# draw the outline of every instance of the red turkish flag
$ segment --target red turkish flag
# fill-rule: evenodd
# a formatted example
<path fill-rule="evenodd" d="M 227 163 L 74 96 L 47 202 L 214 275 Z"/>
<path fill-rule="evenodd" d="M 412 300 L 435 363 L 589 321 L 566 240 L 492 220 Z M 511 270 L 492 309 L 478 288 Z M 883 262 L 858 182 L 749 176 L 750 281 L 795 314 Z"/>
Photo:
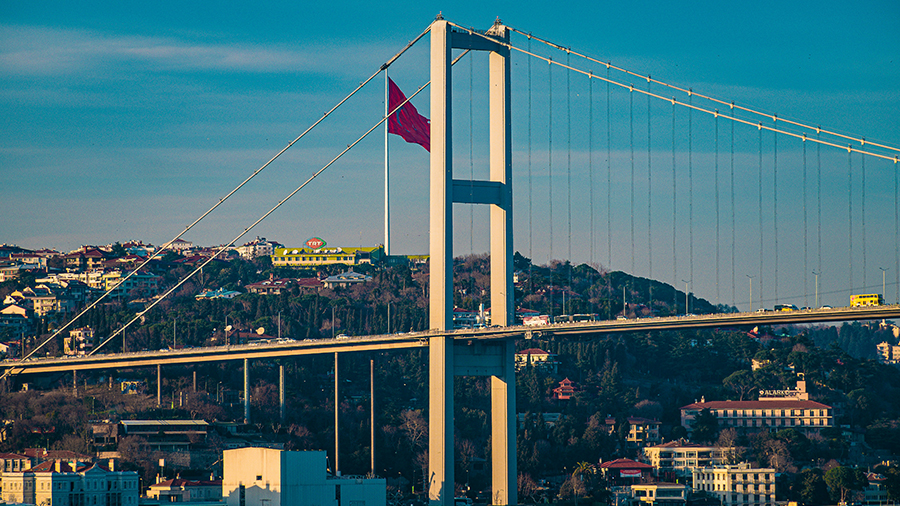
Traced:
<path fill-rule="evenodd" d="M 430 125 L 428 119 L 419 114 L 411 102 L 407 102 L 388 118 L 388 132 L 400 136 L 408 142 L 418 144 L 430 152 Z M 389 110 L 393 111 L 407 99 L 402 92 L 389 77 Z"/>

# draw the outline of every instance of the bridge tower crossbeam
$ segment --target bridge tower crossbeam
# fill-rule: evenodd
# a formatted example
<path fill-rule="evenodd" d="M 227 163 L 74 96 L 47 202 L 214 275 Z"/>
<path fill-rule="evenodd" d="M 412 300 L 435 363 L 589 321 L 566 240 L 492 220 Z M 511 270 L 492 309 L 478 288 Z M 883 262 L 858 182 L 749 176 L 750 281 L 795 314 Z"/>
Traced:
<path fill-rule="evenodd" d="M 498 21 L 484 34 L 456 30 L 440 17 L 431 26 L 431 133 L 430 170 L 430 329 L 444 332 L 453 328 L 452 203 L 490 204 L 491 317 L 493 325 L 506 326 L 513 322 L 515 312 L 512 276 L 512 193 L 510 83 L 510 52 L 505 44 L 509 39 L 509 29 Z M 501 505 L 517 504 L 517 482 L 515 436 L 515 391 L 514 342 L 510 339 L 473 343 L 443 335 L 429 338 L 429 498 L 432 505 L 452 505 L 454 497 L 453 389 L 455 376 L 476 375 L 491 376 L 491 422 L 492 504 Z M 489 52 L 490 181 L 457 180 L 452 177 L 451 49 L 463 49 Z"/>

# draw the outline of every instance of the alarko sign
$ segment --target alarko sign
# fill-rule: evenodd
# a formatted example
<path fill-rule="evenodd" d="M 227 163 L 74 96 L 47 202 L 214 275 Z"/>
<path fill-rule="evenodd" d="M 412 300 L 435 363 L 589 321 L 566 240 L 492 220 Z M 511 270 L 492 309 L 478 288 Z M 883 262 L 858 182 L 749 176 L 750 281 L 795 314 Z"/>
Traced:
<path fill-rule="evenodd" d="M 306 246 L 312 249 L 316 250 L 321 248 L 325 246 L 326 242 L 320 238 L 316 237 L 312 237 L 305 242 Z"/>

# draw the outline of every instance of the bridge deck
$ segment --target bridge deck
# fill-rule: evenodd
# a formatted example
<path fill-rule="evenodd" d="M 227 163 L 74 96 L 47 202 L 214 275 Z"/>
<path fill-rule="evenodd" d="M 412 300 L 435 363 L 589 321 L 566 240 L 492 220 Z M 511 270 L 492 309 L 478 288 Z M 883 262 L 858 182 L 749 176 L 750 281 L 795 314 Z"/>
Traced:
<path fill-rule="evenodd" d="M 428 337 L 443 335 L 458 339 L 545 338 L 557 336 L 592 335 L 610 333 L 674 330 L 742 326 L 774 325 L 900 318 L 900 305 L 779 312 L 738 313 L 562 323 L 542 326 L 521 326 L 462 329 L 444 332 L 426 332 L 298 341 L 290 341 L 211 347 L 96 355 L 83 357 L 64 357 L 32 359 L 22 362 L 11 360 L 0 362 L 0 368 L 13 374 L 32 374 L 117 368 L 150 367 L 158 364 L 171 365 L 250 359 L 277 358 L 323 354 L 421 348 L 428 346 Z"/>

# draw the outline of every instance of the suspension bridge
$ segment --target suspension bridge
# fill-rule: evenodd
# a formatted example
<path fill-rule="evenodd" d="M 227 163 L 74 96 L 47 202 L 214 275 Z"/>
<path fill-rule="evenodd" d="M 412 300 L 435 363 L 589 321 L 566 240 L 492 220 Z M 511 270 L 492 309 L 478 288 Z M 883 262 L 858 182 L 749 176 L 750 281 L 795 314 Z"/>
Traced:
<path fill-rule="evenodd" d="M 432 504 L 453 504 L 453 377 L 472 375 L 491 376 L 492 504 L 516 504 L 514 340 L 518 339 L 653 330 L 879 319 L 900 317 L 900 306 L 820 308 L 819 296 L 848 300 L 849 294 L 894 291 L 893 301 L 900 301 L 900 213 L 897 166 L 900 149 L 882 142 L 750 107 L 651 77 L 498 22 L 483 32 L 439 18 L 322 117 L 160 249 L 179 239 L 345 104 L 427 35 L 430 40 L 430 79 L 398 104 L 391 104 L 385 91 L 385 112 L 323 166 L 220 249 L 224 252 L 327 170 L 339 170 L 341 158 L 430 87 L 429 159 L 430 329 L 422 333 L 297 343 L 191 349 L 177 352 L 97 353 L 209 262 L 210 258 L 97 346 L 89 357 L 70 359 L 36 359 L 39 345 L 21 362 L 2 364 L 4 375 L 89 370 L 230 360 L 245 361 L 276 357 L 425 347 L 429 354 L 429 496 Z M 517 249 L 531 259 L 582 261 L 685 287 L 685 296 L 698 284 L 724 313 L 694 316 L 678 294 L 671 301 L 654 298 L 652 292 L 640 301 L 652 310 L 680 316 L 622 321 L 579 322 L 532 328 L 514 326 L 513 252 Z M 474 248 L 476 206 L 488 207 L 492 329 L 453 329 L 453 257 L 459 229 L 468 229 L 470 250 Z M 486 56 L 486 133 L 475 135 L 474 62 Z M 802 311 L 758 313 L 755 309 L 790 301 L 810 308 Z M 468 91 L 452 78 L 459 74 L 469 77 Z M 390 245 L 389 214 L 385 210 L 385 245 Z M 468 228 L 458 208 L 469 205 Z M 612 298 L 609 287 L 596 286 L 597 292 Z M 538 81 L 547 94 L 531 93 Z M 385 201 L 391 191 L 385 170 Z M 747 281 L 750 290 L 738 289 L 738 280 Z"/>

